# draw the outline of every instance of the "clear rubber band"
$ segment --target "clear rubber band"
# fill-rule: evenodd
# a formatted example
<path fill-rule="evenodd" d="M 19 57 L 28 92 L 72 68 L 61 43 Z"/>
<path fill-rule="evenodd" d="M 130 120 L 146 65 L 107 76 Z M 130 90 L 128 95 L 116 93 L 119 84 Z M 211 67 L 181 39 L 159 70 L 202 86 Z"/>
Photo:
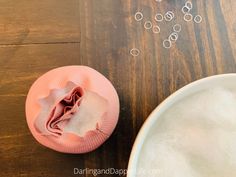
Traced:
<path fill-rule="evenodd" d="M 151 29 L 152 27 L 153 26 L 151 21 L 146 21 L 144 24 L 144 28 L 147 29 Z"/>
<path fill-rule="evenodd" d="M 175 24 L 173 27 L 173 31 L 178 33 L 182 30 L 182 26 L 179 24 Z"/>
<path fill-rule="evenodd" d="M 162 14 L 158 13 L 155 15 L 155 19 L 158 23 L 159 22 L 163 21 L 163 17 L 164 18 Z"/>
<path fill-rule="evenodd" d="M 183 6 L 182 9 L 181 9 L 183 14 L 184 14 L 188 13 L 192 10 L 186 6 Z"/>
<path fill-rule="evenodd" d="M 191 1 L 187 1 L 185 4 L 185 6 L 191 10 L 193 7 L 193 5 Z"/>
<path fill-rule="evenodd" d="M 160 33 L 161 30 L 159 26 L 158 25 L 154 25 L 156 26 L 153 26 L 153 33 Z"/>
<path fill-rule="evenodd" d="M 173 12 L 172 11 L 168 11 L 164 16 L 164 19 L 167 21 L 171 21 L 175 16 Z"/>
<path fill-rule="evenodd" d="M 178 33 L 174 32 L 172 33 L 171 33 L 168 39 L 169 39 L 169 40 L 174 42 L 178 40 Z"/>
<path fill-rule="evenodd" d="M 172 47 L 172 43 L 169 39 L 165 39 L 163 42 L 163 47 L 167 49 L 171 48 Z"/>
<path fill-rule="evenodd" d="M 202 16 L 198 15 L 197 14 L 194 18 L 194 22 L 197 23 L 201 23 L 202 21 Z"/>
<path fill-rule="evenodd" d="M 137 21 L 141 21 L 143 18 L 143 14 L 140 12 L 136 12 L 135 17 L 136 22 Z"/>
<path fill-rule="evenodd" d="M 139 56 L 140 52 L 140 50 L 136 48 L 134 48 L 130 50 L 130 54 L 134 57 L 135 57 Z"/>
<path fill-rule="evenodd" d="M 188 13 L 187 12 L 184 16 L 184 20 L 187 22 L 189 22 L 193 20 L 193 18 L 192 14 Z"/>

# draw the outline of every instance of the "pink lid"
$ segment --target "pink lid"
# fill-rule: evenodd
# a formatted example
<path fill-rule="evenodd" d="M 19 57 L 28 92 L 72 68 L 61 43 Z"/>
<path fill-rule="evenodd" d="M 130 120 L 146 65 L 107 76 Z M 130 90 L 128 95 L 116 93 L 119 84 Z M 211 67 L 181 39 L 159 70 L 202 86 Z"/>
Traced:
<path fill-rule="evenodd" d="M 112 133 L 117 123 L 119 115 L 119 99 L 116 91 L 110 82 L 103 75 L 91 68 L 84 66 L 67 66 L 51 70 L 43 75 L 34 82 L 28 93 L 26 103 L 26 117 L 29 128 L 36 140 L 43 145 L 60 152 L 71 153 L 83 153 L 91 151 L 100 146 Z"/>

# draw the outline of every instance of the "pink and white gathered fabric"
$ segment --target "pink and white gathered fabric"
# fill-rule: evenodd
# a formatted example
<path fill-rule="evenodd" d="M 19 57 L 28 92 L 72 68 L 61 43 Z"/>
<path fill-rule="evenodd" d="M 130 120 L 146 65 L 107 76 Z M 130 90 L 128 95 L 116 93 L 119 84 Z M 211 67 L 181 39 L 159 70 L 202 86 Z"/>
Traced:
<path fill-rule="evenodd" d="M 38 142 L 45 146 L 60 152 L 71 153 L 84 153 L 89 152 L 97 148 L 108 139 L 108 138 L 112 133 L 117 123 L 119 115 L 119 99 L 116 91 L 111 83 L 103 75 L 91 68 L 84 66 L 67 66 L 51 70 L 36 80 L 29 91 L 26 102 L 26 116 L 28 125 L 33 135 Z"/>

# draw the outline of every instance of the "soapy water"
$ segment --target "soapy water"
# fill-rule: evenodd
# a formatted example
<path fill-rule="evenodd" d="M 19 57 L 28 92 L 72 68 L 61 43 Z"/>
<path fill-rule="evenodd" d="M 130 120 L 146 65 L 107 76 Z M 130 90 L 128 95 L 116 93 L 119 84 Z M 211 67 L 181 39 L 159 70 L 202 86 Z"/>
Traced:
<path fill-rule="evenodd" d="M 139 158 L 137 169 L 137 177 L 236 177 L 236 92 L 221 88 L 216 88 L 214 89 L 206 90 L 195 94 L 174 105 L 168 110 L 157 120 L 156 124 L 150 132 L 148 137 L 142 148 Z M 150 171 L 155 171 L 155 173 L 147 173 Z M 138 172 L 142 170 L 142 174 Z"/>

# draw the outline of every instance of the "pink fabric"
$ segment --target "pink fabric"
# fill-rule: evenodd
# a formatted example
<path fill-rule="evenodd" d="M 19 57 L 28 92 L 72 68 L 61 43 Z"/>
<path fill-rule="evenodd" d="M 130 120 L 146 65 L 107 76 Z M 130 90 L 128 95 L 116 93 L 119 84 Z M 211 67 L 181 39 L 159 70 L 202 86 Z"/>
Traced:
<path fill-rule="evenodd" d="M 65 67 L 59 68 L 50 71 L 39 78 L 32 86 L 28 94 L 26 102 L 26 115 L 28 125 L 34 137 L 42 144 L 57 151 L 71 153 L 83 153 L 91 151 L 100 146 L 112 133 L 118 121 L 119 109 L 119 103 L 118 96 L 113 86 L 106 78 L 96 71 L 88 67 L 82 66 L 69 66 Z"/>

